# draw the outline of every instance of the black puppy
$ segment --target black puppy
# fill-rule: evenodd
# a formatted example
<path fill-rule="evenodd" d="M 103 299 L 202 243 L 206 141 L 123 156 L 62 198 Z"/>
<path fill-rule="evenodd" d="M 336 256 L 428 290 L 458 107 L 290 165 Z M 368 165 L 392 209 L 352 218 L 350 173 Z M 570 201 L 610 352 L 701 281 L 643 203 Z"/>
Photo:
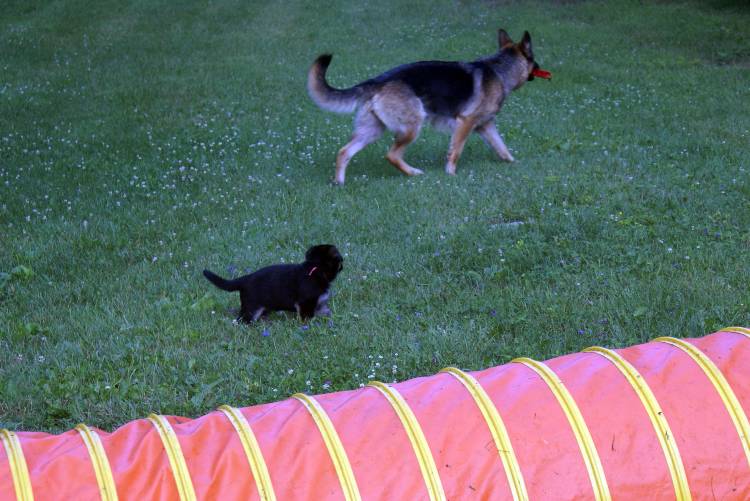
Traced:
<path fill-rule="evenodd" d="M 224 279 L 207 270 L 203 271 L 204 276 L 220 289 L 231 292 L 240 291 L 241 308 L 238 320 L 245 322 L 255 321 L 263 315 L 271 311 L 296 311 L 304 321 L 318 314 L 324 315 L 330 313 L 327 304 L 330 285 L 343 268 L 343 258 L 334 245 L 317 245 L 310 248 L 306 253 L 304 262 L 300 264 L 285 264 L 269 266 L 233 280 Z"/>

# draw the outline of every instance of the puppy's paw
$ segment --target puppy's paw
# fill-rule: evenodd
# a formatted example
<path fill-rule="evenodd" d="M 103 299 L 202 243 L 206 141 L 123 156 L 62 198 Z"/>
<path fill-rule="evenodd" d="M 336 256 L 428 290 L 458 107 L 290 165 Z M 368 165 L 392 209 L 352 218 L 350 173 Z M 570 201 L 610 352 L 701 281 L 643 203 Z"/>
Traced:
<path fill-rule="evenodd" d="M 327 305 L 325 305 L 317 308 L 314 313 L 314 316 L 319 316 L 328 317 L 332 316 L 332 313 L 330 309 Z"/>

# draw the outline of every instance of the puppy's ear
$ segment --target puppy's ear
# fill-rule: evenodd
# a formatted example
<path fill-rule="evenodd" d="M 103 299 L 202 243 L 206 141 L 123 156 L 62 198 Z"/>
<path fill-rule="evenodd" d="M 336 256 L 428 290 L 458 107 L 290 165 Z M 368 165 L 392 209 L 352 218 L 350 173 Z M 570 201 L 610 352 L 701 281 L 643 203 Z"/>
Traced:
<path fill-rule="evenodd" d="M 310 262 L 322 262 L 330 258 L 330 256 L 336 255 L 340 257 L 339 253 L 335 246 L 326 244 L 321 245 L 316 245 L 309 248 L 305 255 L 305 259 Z"/>
<path fill-rule="evenodd" d="M 308 261 L 314 261 L 319 258 L 320 252 L 320 247 L 322 246 L 313 246 L 308 249 L 305 255 L 305 260 Z"/>
<path fill-rule="evenodd" d="M 327 256 L 327 260 L 326 262 L 329 267 L 337 273 L 343 269 L 343 257 L 335 246 L 331 245 L 328 248 Z"/>
<path fill-rule="evenodd" d="M 522 39 L 519 45 L 523 53 L 528 57 L 532 59 L 534 58 L 532 44 L 530 35 L 528 31 L 525 31 Z"/>
<path fill-rule="evenodd" d="M 513 44 L 513 41 L 505 30 L 501 28 L 498 31 L 498 40 L 499 50 L 501 50 L 508 46 Z"/>

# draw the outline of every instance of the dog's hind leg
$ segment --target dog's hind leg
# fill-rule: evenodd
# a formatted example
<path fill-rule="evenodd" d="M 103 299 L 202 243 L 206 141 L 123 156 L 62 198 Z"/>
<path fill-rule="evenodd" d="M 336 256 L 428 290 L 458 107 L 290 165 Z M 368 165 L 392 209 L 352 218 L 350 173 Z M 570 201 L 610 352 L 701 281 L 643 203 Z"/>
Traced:
<path fill-rule="evenodd" d="M 457 117 L 456 124 L 451 139 L 445 171 L 451 175 L 455 175 L 456 165 L 460 157 L 468 137 L 475 125 L 471 119 L 466 117 Z"/>
<path fill-rule="evenodd" d="M 391 131 L 395 133 L 395 140 L 386 157 L 389 162 L 406 175 L 412 176 L 422 174 L 421 170 L 411 166 L 402 158 L 405 148 L 418 137 L 422 125 L 427 115 L 421 101 L 410 88 L 401 83 L 393 82 L 384 86 L 373 99 L 373 111 L 383 124 Z"/>
<path fill-rule="evenodd" d="M 410 166 L 403 158 L 403 153 L 407 146 L 417 138 L 418 131 L 411 130 L 405 133 L 401 133 L 396 135 L 394 143 L 386 155 L 387 160 L 398 169 L 406 175 L 413 176 L 423 174 L 422 170 Z"/>
<path fill-rule="evenodd" d="M 345 180 L 346 169 L 351 158 L 368 145 L 376 141 L 382 134 L 384 130 L 384 126 L 380 120 L 372 113 L 371 106 L 365 104 L 358 112 L 355 118 L 354 131 L 351 140 L 338 153 L 336 161 L 335 183 L 340 184 L 344 184 Z"/>
<path fill-rule="evenodd" d="M 514 162 L 514 158 L 508 150 L 493 121 L 490 121 L 477 128 L 478 133 L 490 147 L 494 150 L 501 160 L 510 162 Z"/>
<path fill-rule="evenodd" d="M 237 320 L 244 323 L 249 323 L 257 321 L 266 311 L 264 307 L 259 307 L 253 306 L 246 309 L 242 309 L 239 316 Z"/>

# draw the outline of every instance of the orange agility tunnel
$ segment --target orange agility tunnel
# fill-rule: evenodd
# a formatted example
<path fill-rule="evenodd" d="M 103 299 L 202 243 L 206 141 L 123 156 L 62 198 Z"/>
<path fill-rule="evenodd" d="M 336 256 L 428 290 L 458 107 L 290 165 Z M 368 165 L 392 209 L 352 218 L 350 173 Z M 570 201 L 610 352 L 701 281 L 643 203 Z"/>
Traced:
<path fill-rule="evenodd" d="M 393 384 L 374 382 L 358 390 L 311 396 L 299 393 L 284 401 L 239 409 L 226 406 L 197 419 L 155 415 L 131 422 L 109 433 L 83 425 L 60 435 L 0 430 L 0 499 L 5 500 L 324 500 L 447 500 L 699 499 L 750 500 L 750 330 L 733 326 L 703 338 L 681 340 L 664 336 L 645 344 L 617 350 L 596 347 L 543 362 L 520 358 L 501 366 L 471 373 L 450 367 L 435 375 Z"/>

